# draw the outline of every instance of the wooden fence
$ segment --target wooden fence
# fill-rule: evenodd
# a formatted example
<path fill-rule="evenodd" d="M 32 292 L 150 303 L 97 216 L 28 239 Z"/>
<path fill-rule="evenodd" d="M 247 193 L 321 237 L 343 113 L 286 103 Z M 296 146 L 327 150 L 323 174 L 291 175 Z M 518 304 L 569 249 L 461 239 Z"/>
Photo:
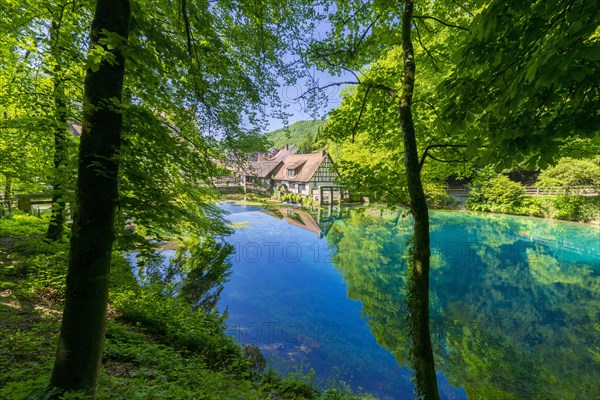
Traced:
<path fill-rule="evenodd" d="M 591 196 L 595 196 L 600 195 L 600 187 L 592 186 L 582 186 L 560 187 L 544 187 L 524 186 L 525 191 L 528 196 L 537 196 L 560 195 L 570 195 Z"/>
<path fill-rule="evenodd" d="M 28 212 L 32 215 L 39 215 L 42 210 L 46 210 L 52 208 L 51 194 L 45 193 L 38 193 L 34 194 L 19 194 L 12 198 L 4 199 L 0 199 L 0 216 L 12 211 L 17 210 Z"/>
<path fill-rule="evenodd" d="M 560 187 L 547 187 L 523 186 L 524 189 L 527 196 L 539 196 L 562 195 L 596 196 L 600 195 L 600 186 L 582 186 Z M 469 188 L 463 186 L 448 186 L 447 189 L 448 194 L 454 197 L 468 197 Z"/>

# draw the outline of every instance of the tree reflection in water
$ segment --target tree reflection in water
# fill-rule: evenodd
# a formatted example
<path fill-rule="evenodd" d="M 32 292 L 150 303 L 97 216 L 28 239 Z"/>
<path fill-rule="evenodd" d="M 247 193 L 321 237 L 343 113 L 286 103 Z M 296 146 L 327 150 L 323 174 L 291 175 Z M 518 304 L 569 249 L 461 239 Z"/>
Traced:
<path fill-rule="evenodd" d="M 430 308 L 433 348 L 436 364 L 456 387 L 464 386 L 469 399 L 562 399 L 566 398 L 595 399 L 600 395 L 597 383 L 600 365 L 594 357 L 599 337 L 594 325 L 600 318 L 600 266 L 597 230 L 582 225 L 500 216 L 479 216 L 461 213 L 432 213 L 432 239 L 431 300 Z M 349 297 L 361 301 L 363 313 L 379 344 L 391 352 L 399 365 L 414 365 L 407 304 L 419 293 L 408 290 L 410 279 L 407 273 L 407 242 L 411 233 L 411 221 L 390 212 L 381 217 L 364 212 L 351 214 L 333 225 L 326 236 L 333 252 L 332 261 L 347 282 Z"/>
<path fill-rule="evenodd" d="M 159 252 L 147 252 L 136 255 L 136 261 L 134 271 L 140 283 L 148 285 L 153 285 L 165 295 L 182 297 L 190 304 L 207 312 L 213 312 L 215 308 L 224 284 L 231 272 L 231 265 L 227 258 L 233 253 L 233 247 L 228 244 L 219 242 L 212 238 L 208 237 L 199 239 L 188 238 L 184 244 L 173 249 Z"/>

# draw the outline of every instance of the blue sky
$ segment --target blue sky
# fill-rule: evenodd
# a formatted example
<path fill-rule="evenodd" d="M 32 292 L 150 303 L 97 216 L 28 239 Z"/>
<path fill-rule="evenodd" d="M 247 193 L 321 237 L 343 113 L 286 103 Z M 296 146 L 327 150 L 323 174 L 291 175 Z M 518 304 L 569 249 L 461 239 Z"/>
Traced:
<path fill-rule="evenodd" d="M 301 120 L 318 119 L 324 118 L 328 111 L 337 107 L 341 103 L 340 92 L 341 88 L 336 86 L 326 89 L 327 104 L 322 108 L 317 111 L 317 116 L 314 111 L 308 109 L 304 101 L 295 99 L 306 91 L 306 79 L 292 86 L 281 86 L 279 95 L 282 100 L 287 106 L 287 112 L 291 114 L 288 121 L 289 125 Z M 312 70 L 313 78 L 318 80 L 320 86 L 333 82 L 346 80 L 342 77 L 335 77 L 325 72 Z M 281 128 L 285 125 L 282 120 L 275 118 L 269 118 L 269 126 L 266 131 L 270 131 Z"/>
<path fill-rule="evenodd" d="M 295 100 L 306 91 L 309 79 L 316 81 L 320 87 L 336 82 L 349 81 L 355 80 L 350 73 L 345 73 L 340 76 L 333 76 L 327 72 L 321 71 L 312 68 L 306 72 L 306 77 L 295 84 L 291 86 L 284 85 L 283 79 L 279 81 L 281 85 L 279 96 L 282 101 L 287 107 L 287 112 L 291 114 L 288 120 L 289 125 L 301 120 L 315 119 L 323 119 L 330 110 L 335 108 L 341 103 L 340 92 L 343 87 L 333 86 L 325 90 L 325 95 L 328 101 L 315 114 L 315 110 L 310 110 L 302 100 Z M 313 33 L 313 38 L 319 39 L 327 37 L 331 29 L 330 23 L 325 20 L 317 24 Z M 270 131 L 284 127 L 284 122 L 278 118 L 268 118 L 269 124 L 266 131 Z M 290 63 L 295 57 L 290 54 Z"/>

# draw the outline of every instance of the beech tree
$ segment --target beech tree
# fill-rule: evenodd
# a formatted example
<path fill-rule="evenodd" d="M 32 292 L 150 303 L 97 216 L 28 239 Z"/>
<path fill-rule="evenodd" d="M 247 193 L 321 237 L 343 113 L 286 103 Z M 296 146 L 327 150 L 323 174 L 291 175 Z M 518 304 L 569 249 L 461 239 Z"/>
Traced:
<path fill-rule="evenodd" d="M 27 192 L 42 192 L 52 185 L 53 208 L 47 235 L 49 240 L 60 240 L 65 220 L 65 203 L 71 200 L 75 174 L 72 158 L 76 142 L 68 128 L 67 121 L 80 120 L 81 91 L 83 82 L 84 46 L 87 37 L 83 30 L 89 28 L 90 14 L 81 2 L 22 1 L 18 2 L 6 2 L 0 11 L 0 31 L 2 50 L 8 52 L 0 54 L 2 88 L 1 93 L 2 125 L 3 133 L 0 146 L 4 151 L 0 166 L 11 178 L 17 189 Z"/>
<path fill-rule="evenodd" d="M 106 53 L 104 59 L 87 70 L 84 84 L 83 121 L 79 158 L 75 210 L 71 237 L 65 301 L 57 354 L 50 382 L 51 386 L 62 392 L 72 390 L 81 390 L 93 396 L 96 388 L 103 347 L 105 318 L 108 295 L 108 277 L 110 268 L 112 243 L 114 239 L 114 215 L 118 196 L 117 185 L 118 167 L 117 158 L 120 146 L 122 118 L 121 105 L 125 65 L 123 49 L 129 35 L 130 5 L 128 0 L 98 0 L 91 29 L 90 42 L 90 51 L 103 49 Z M 111 41 L 102 41 L 109 36 Z"/>
<path fill-rule="evenodd" d="M 259 148 L 267 142 L 258 138 L 258 130 L 266 122 L 265 109 L 277 105 L 277 76 L 295 74 L 280 58 L 297 30 L 301 30 L 302 15 L 312 13 L 312 7 L 304 2 L 277 0 L 248 5 L 231 2 L 181 1 L 176 8 L 170 1 L 147 2 L 131 1 L 131 25 L 128 2 L 113 0 L 98 0 L 86 63 L 85 91 L 76 201 L 71 240 L 71 254 L 67 283 L 67 296 L 57 358 L 51 382 L 59 391 L 82 390 L 93 396 L 101 357 L 107 296 L 106 290 L 113 239 L 118 235 L 121 246 L 152 237 L 172 236 L 177 234 L 220 235 L 228 231 L 218 209 L 214 204 L 215 191 L 211 181 L 215 168 L 211 160 L 234 149 L 245 150 Z M 128 235 L 123 228 L 126 220 L 135 224 L 137 232 Z"/>
<path fill-rule="evenodd" d="M 80 113 L 73 98 L 79 98 L 75 93 L 79 87 L 83 73 L 84 55 L 80 49 L 83 45 L 80 30 L 88 20 L 89 14 L 81 4 L 64 1 L 57 4 L 48 4 L 47 8 L 51 14 L 45 51 L 47 60 L 46 64 L 52 81 L 52 92 L 53 108 L 49 112 L 54 140 L 53 168 L 51 176 L 52 188 L 52 212 L 46 236 L 50 240 L 57 241 L 62 240 L 66 221 L 66 205 L 68 200 L 72 200 L 72 190 L 75 172 L 71 167 L 71 160 L 73 152 L 73 134 L 67 123 L 71 123 Z"/>
<path fill-rule="evenodd" d="M 439 70 L 450 57 L 446 43 L 454 38 L 455 34 L 467 31 L 463 26 L 471 17 L 464 7 L 454 2 L 436 4 L 407 0 L 395 2 L 337 3 L 335 11 L 329 17 L 332 26 L 331 33 L 325 40 L 313 43 L 306 54 L 318 66 L 334 73 L 346 72 L 356 78 L 343 82 L 335 82 L 329 85 L 349 85 L 341 109 L 333 111 L 325 129 L 324 137 L 340 141 L 359 140 L 363 143 L 376 143 L 388 151 L 366 166 L 350 161 L 344 165 L 357 169 L 349 174 L 358 179 L 357 183 L 370 193 L 383 192 L 387 201 L 407 205 L 413 217 L 413 232 L 409 258 L 410 293 L 408 310 L 412 343 L 412 358 L 418 394 L 426 399 L 439 399 L 430 335 L 429 316 L 429 279 L 430 257 L 429 219 L 427 202 L 422 177 L 424 163 L 427 157 L 448 162 L 463 159 L 461 137 L 445 132 L 442 125 L 436 126 L 431 122 L 437 109 L 426 95 L 419 95 L 420 105 L 416 106 L 415 91 L 420 82 L 424 88 L 428 81 L 420 81 L 416 77 L 418 55 L 429 72 Z M 419 42 L 420 50 L 416 52 L 412 40 Z M 316 93 L 318 88 L 311 88 L 306 95 Z M 441 79 L 434 73 L 426 78 Z"/>

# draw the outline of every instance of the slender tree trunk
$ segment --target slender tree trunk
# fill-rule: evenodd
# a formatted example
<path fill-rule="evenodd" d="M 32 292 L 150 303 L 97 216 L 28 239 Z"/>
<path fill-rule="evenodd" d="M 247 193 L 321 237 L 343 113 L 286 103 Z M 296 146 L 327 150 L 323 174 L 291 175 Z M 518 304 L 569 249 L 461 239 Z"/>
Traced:
<path fill-rule="evenodd" d="M 9 175 L 5 175 L 6 180 L 5 184 L 4 193 L 4 199 L 8 200 L 8 199 L 12 197 L 12 177 Z"/>
<path fill-rule="evenodd" d="M 102 62 L 97 70 L 88 69 L 84 83 L 83 124 L 79 153 L 78 176 L 76 188 L 76 202 L 71 240 L 65 304 L 57 354 L 51 378 L 50 385 L 61 390 L 82 390 L 94 397 L 103 347 L 111 252 L 114 235 L 113 223 L 117 196 L 117 178 L 118 166 L 116 158 L 119 152 L 122 120 L 119 103 L 122 97 L 125 61 L 119 48 L 112 50 L 117 62 L 112 64 Z M 90 46 L 97 46 L 103 29 L 128 38 L 130 7 L 128 0 L 97 0 L 95 15 L 92 25 Z"/>
<path fill-rule="evenodd" d="M 59 241 L 63 238 L 65 219 L 65 190 L 66 172 L 68 161 L 67 112 L 67 108 L 64 89 L 64 80 L 61 73 L 61 64 L 59 37 L 59 32 L 61 20 L 53 19 L 50 32 L 51 50 L 55 63 L 53 80 L 54 86 L 54 106 L 55 110 L 54 143 L 54 165 L 53 178 L 52 213 L 46 236 L 49 240 Z"/>
<path fill-rule="evenodd" d="M 420 166 L 414 126 L 411 109 L 415 78 L 415 66 L 414 51 L 411 39 L 413 4 L 413 0 L 404 0 L 404 8 L 402 18 L 402 44 L 404 55 L 403 89 L 399 101 L 398 111 L 404 147 L 404 161 L 407 179 L 411 210 L 414 220 L 413 254 L 410 265 L 410 283 L 409 304 L 410 322 L 412 341 L 412 356 L 414 364 L 417 388 L 419 396 L 426 400 L 439 400 L 439 396 L 430 334 L 429 319 L 429 284 L 430 250 L 429 222 L 428 209 L 420 175 Z"/>
<path fill-rule="evenodd" d="M 5 173 L 4 172 L 5 180 L 5 185 L 3 195 L 3 200 L 8 202 L 6 204 L 9 214 L 12 210 L 10 201 L 8 201 L 12 193 L 12 179 L 10 175 Z M 8 119 L 8 114 L 5 110 L 3 113 L 3 119 L 6 120 Z M 2 208 L 2 212 L 4 211 L 3 207 L 4 205 L 3 203 Z"/>
<path fill-rule="evenodd" d="M 5 175 L 6 180 L 5 184 L 4 193 L 4 200 L 7 201 L 7 209 L 9 213 L 12 212 L 12 209 L 10 200 L 9 200 L 12 196 L 12 177 L 9 175 Z"/>

